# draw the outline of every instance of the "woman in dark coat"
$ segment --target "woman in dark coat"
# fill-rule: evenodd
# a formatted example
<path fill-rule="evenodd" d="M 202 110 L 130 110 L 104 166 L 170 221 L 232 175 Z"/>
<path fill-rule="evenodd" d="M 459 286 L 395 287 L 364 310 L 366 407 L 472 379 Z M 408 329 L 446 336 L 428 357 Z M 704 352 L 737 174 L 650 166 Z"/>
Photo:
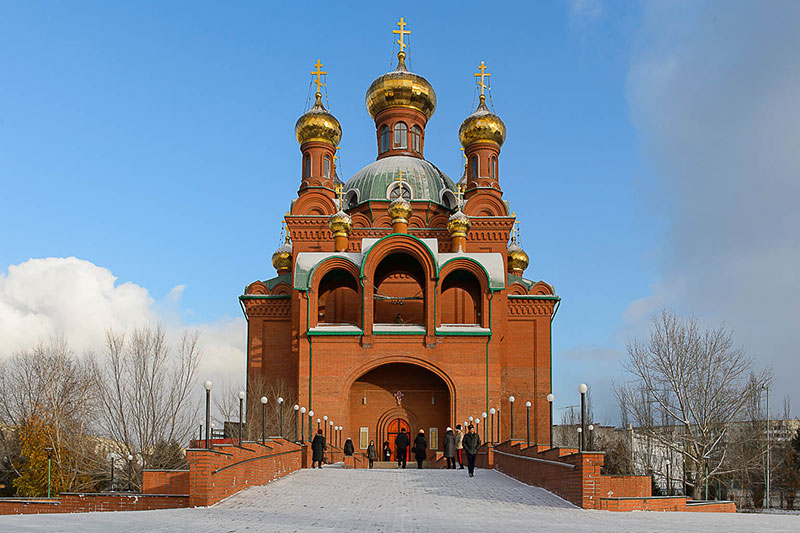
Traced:
<path fill-rule="evenodd" d="M 456 440 L 455 435 L 452 428 L 448 427 L 444 439 L 444 455 L 446 459 L 448 469 L 455 469 Z"/>
<path fill-rule="evenodd" d="M 322 468 L 322 464 L 324 460 L 324 453 L 327 447 L 326 444 L 322 429 L 319 429 L 317 435 L 313 438 L 311 446 L 312 448 L 312 467 L 313 469 L 318 462 L 319 468 Z"/>
<path fill-rule="evenodd" d="M 367 457 L 369 461 L 369 468 L 373 468 L 373 463 L 378 457 L 378 456 L 374 441 L 371 440 L 367 449 Z"/>
<path fill-rule="evenodd" d="M 351 439 L 348 437 L 345 442 L 343 449 L 343 451 L 345 456 L 352 456 L 354 452 L 354 446 Z"/>
<path fill-rule="evenodd" d="M 416 460 L 418 465 L 418 469 L 422 468 L 423 461 L 426 459 L 427 453 L 427 443 L 426 439 L 424 435 L 424 430 L 420 429 L 419 433 L 414 441 L 414 451 Z"/>

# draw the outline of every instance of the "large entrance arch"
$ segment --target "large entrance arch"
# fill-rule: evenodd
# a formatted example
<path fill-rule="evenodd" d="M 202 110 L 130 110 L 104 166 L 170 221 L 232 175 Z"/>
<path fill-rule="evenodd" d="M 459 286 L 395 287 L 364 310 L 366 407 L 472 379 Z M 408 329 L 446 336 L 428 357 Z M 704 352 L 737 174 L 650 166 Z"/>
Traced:
<path fill-rule="evenodd" d="M 411 363 L 394 362 L 381 365 L 366 372 L 353 382 L 349 392 L 350 426 L 355 434 L 353 439 L 356 449 L 364 449 L 373 439 L 378 450 L 382 449 L 383 443 L 388 441 L 394 453 L 394 438 L 401 427 L 408 428 L 412 442 L 419 429 L 424 429 L 429 448 L 429 457 L 442 450 L 445 431 L 451 424 L 452 399 L 448 385 L 439 375 L 421 366 Z"/>

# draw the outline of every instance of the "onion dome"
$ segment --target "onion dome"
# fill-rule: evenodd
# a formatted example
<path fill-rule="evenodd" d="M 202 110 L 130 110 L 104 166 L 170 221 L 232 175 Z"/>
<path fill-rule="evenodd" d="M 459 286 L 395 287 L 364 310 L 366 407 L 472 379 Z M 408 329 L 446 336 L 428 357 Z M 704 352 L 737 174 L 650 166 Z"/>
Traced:
<path fill-rule="evenodd" d="M 392 223 L 398 222 L 407 223 L 413 211 L 410 202 L 401 196 L 391 202 L 388 209 L 388 213 L 392 219 Z"/>
<path fill-rule="evenodd" d="M 447 229 L 451 236 L 452 237 L 465 237 L 471 226 L 470 218 L 459 209 L 459 210 L 450 216 L 448 220 Z"/>
<path fill-rule="evenodd" d="M 274 267 L 278 272 L 289 271 L 292 266 L 292 245 L 289 236 L 287 235 L 284 244 L 279 247 L 273 254 L 271 259 Z"/>
<path fill-rule="evenodd" d="M 325 142 L 334 146 L 338 145 L 341 138 L 342 132 L 340 124 L 336 118 L 329 112 L 325 109 L 321 99 L 321 93 L 317 92 L 315 102 L 311 109 L 300 117 L 297 122 L 295 128 L 296 137 L 299 144 L 314 141 L 321 142 Z"/>
<path fill-rule="evenodd" d="M 488 109 L 485 102 L 485 96 L 481 95 L 479 104 L 475 112 L 465 119 L 459 130 L 459 140 L 464 148 L 474 144 L 483 142 L 496 144 L 499 148 L 503 144 L 506 134 L 506 128 L 504 123 L 498 116 Z"/>
<path fill-rule="evenodd" d="M 405 65 L 406 52 L 400 51 L 398 55 L 398 64 L 396 69 L 381 76 L 372 82 L 366 94 L 366 106 L 373 119 L 382 111 L 391 107 L 407 107 L 416 109 L 424 114 L 426 119 L 430 119 L 436 107 L 436 96 L 432 86 L 426 79 L 419 75 L 408 71 Z"/>
<path fill-rule="evenodd" d="M 351 230 L 353 222 L 351 217 L 341 209 L 330 217 L 328 225 L 334 236 L 348 237 Z"/>
<path fill-rule="evenodd" d="M 529 265 L 529 255 L 517 244 L 515 236 L 512 239 L 508 246 L 507 250 L 508 268 L 510 272 L 521 274 Z"/>

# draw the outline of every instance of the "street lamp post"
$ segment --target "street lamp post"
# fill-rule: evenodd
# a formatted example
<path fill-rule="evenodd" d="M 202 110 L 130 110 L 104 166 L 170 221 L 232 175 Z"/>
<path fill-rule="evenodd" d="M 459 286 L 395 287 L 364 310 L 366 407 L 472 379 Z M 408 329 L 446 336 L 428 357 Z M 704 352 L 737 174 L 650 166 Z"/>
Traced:
<path fill-rule="evenodd" d="M 494 416 L 496 412 L 496 408 L 491 408 L 489 412 L 490 413 L 491 425 L 490 438 L 492 443 L 494 444 L 495 440 L 494 427 Z"/>
<path fill-rule="evenodd" d="M 212 422 L 210 425 L 211 440 L 209 441 L 210 443 L 209 449 L 213 449 L 214 427 L 215 428 L 214 424 Z"/>
<path fill-rule="evenodd" d="M 114 473 L 115 475 L 114 468 L 114 464 L 115 458 L 112 454 L 111 459 L 111 473 L 110 486 L 109 491 L 113 492 L 114 486 Z"/>
<path fill-rule="evenodd" d="M 300 407 L 297 403 L 293 407 L 294 412 L 295 410 L 295 434 L 294 438 L 295 442 L 298 442 L 298 438 L 299 432 L 298 428 L 299 426 L 299 419 L 298 412 Z"/>
<path fill-rule="evenodd" d="M 206 436 L 205 448 L 210 449 L 211 447 L 209 438 L 210 436 L 210 395 L 213 383 L 210 380 L 205 382 L 204 386 L 206 390 L 206 414 L 205 421 L 206 431 L 205 438 Z"/>
<path fill-rule="evenodd" d="M 306 409 L 303 405 L 303 407 L 300 407 L 300 432 L 301 430 L 300 437 L 300 442 L 303 443 L 305 439 L 304 434 L 305 436 L 305 421 L 304 423 L 305 417 Z"/>
<path fill-rule="evenodd" d="M 260 400 L 262 405 L 262 445 L 265 445 L 266 433 L 266 407 L 268 402 L 268 398 L 266 396 L 262 396 Z"/>
<path fill-rule="evenodd" d="M 530 447 L 530 409 L 532 404 L 530 401 L 526 401 L 526 446 Z"/>
<path fill-rule="evenodd" d="M 476 419 L 475 417 L 474 423 L 476 426 L 476 432 L 480 437 L 480 423 L 481 419 L 482 418 L 478 417 Z M 485 431 L 484 433 L 484 443 L 485 441 Z"/>
<path fill-rule="evenodd" d="M 133 456 L 134 455 L 130 454 L 127 456 L 128 462 L 128 472 L 129 476 L 128 490 L 132 492 L 132 466 Z"/>
<path fill-rule="evenodd" d="M 671 492 L 670 471 L 670 466 L 671 462 L 668 458 L 665 462 L 666 466 L 666 476 L 667 492 L 667 496 L 671 496 Z"/>
<path fill-rule="evenodd" d="M 333 432 L 334 424 L 332 420 L 331 421 L 330 419 L 329 424 L 330 427 L 328 431 L 330 440 L 332 445 L 333 436 Z M 328 440 L 326 437 L 326 442 L 328 442 Z"/>
<path fill-rule="evenodd" d="M 46 447 L 45 449 L 47 453 L 48 461 L 48 474 L 47 472 L 48 488 L 47 497 L 50 498 L 51 496 L 51 463 L 53 452 L 54 451 L 52 447 Z"/>
<path fill-rule="evenodd" d="M 579 451 L 582 452 L 583 450 L 583 432 L 581 427 L 578 427 L 577 430 L 579 438 L 578 441 Z"/>
<path fill-rule="evenodd" d="M 514 406 L 515 398 L 512 394 L 512 396 L 509 396 L 510 408 L 510 439 L 513 440 L 514 436 Z"/>
<path fill-rule="evenodd" d="M 766 484 L 765 505 L 766 509 L 770 509 L 770 429 L 769 394 L 769 389 L 768 385 L 763 385 L 766 393 L 766 469 L 765 478 Z"/>
<path fill-rule="evenodd" d="M 587 384 L 581 383 L 578 388 L 578 390 L 581 396 L 581 418 L 580 447 L 582 452 L 585 448 L 584 438 L 585 426 L 585 396 L 588 390 Z"/>
<path fill-rule="evenodd" d="M 318 430 L 318 433 L 321 428 L 321 424 L 322 420 L 319 418 L 317 418 L 317 432 Z"/>
<path fill-rule="evenodd" d="M 593 450 L 593 434 L 594 426 L 595 425 L 591 424 L 588 426 L 589 434 L 589 440 L 588 449 L 589 451 Z"/>
<path fill-rule="evenodd" d="M 239 397 L 239 426 L 238 431 L 239 443 L 239 447 L 242 447 L 243 427 L 243 421 L 242 423 L 243 415 L 243 402 L 246 395 L 244 391 L 240 391 L 238 395 Z"/>
<path fill-rule="evenodd" d="M 328 417 L 329 416 L 325 415 L 323 417 L 323 422 L 324 420 L 323 426 L 326 442 L 327 443 L 328 442 L 327 433 L 327 429 L 328 423 L 327 425 Z"/>
<path fill-rule="evenodd" d="M 486 433 L 487 433 L 486 420 L 487 416 L 488 418 L 488 414 L 486 412 L 482 412 L 481 415 L 484 424 L 483 429 L 484 427 L 484 442 L 487 442 Z"/>
<path fill-rule="evenodd" d="M 314 412 L 313 410 L 309 409 L 308 414 L 308 424 L 309 434 L 308 432 L 309 438 L 309 443 L 312 439 L 312 434 L 313 428 L 312 428 Z"/>
<path fill-rule="evenodd" d="M 554 396 L 551 392 L 546 398 L 549 404 L 549 440 L 551 450 L 554 446 L 553 445 L 553 408 Z"/>
<path fill-rule="evenodd" d="M 284 437 L 283 418 L 283 409 L 284 401 L 283 397 L 279 397 L 277 400 L 279 405 L 279 433 L 282 438 Z"/>

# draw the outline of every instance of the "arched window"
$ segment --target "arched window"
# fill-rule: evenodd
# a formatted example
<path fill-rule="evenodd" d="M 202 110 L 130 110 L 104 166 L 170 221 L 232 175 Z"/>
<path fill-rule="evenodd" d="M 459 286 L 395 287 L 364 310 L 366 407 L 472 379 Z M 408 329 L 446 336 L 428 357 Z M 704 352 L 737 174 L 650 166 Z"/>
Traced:
<path fill-rule="evenodd" d="M 331 171 L 331 163 L 329 155 L 325 154 L 327 155 L 324 155 L 323 164 L 323 176 L 327 178 L 328 177 L 330 177 Z"/>
<path fill-rule="evenodd" d="M 492 156 L 490 164 L 491 177 L 492 181 L 497 179 L 497 158 L 494 156 Z"/>
<path fill-rule="evenodd" d="M 416 153 L 421 153 L 421 130 L 417 125 L 411 127 L 411 135 L 412 143 L 411 141 L 412 148 Z"/>
<path fill-rule="evenodd" d="M 358 325 L 360 321 L 360 315 L 361 305 L 357 282 L 349 272 L 341 269 L 334 269 L 327 273 L 320 282 L 318 289 L 318 311 L 317 322 L 323 324 L 349 324 Z"/>
<path fill-rule="evenodd" d="M 395 125 L 394 130 L 394 148 L 408 149 L 408 129 L 406 123 L 400 122 Z"/>
<path fill-rule="evenodd" d="M 464 270 L 456 270 L 446 276 L 441 285 L 441 303 L 440 313 L 442 325 L 477 325 L 481 324 L 481 289 L 479 280 L 471 273 Z"/>
<path fill-rule="evenodd" d="M 310 153 L 306 152 L 303 159 L 303 178 L 307 178 L 311 176 L 311 158 Z"/>
<path fill-rule="evenodd" d="M 398 183 L 389 189 L 388 200 L 394 200 L 402 195 L 403 199 L 410 201 L 412 198 L 411 191 L 407 183 L 402 184 Z"/>
<path fill-rule="evenodd" d="M 375 324 L 404 324 L 425 325 L 425 296 L 424 283 L 425 277 L 423 267 L 414 257 L 401 252 L 390 254 L 380 262 L 375 271 L 374 277 L 373 316 Z"/>
<path fill-rule="evenodd" d="M 380 153 L 384 153 L 389 150 L 390 136 L 390 131 L 388 125 L 382 125 L 380 132 Z"/>
<path fill-rule="evenodd" d="M 471 158 L 470 167 L 471 178 L 476 179 L 478 178 L 478 157 L 474 155 Z"/>

